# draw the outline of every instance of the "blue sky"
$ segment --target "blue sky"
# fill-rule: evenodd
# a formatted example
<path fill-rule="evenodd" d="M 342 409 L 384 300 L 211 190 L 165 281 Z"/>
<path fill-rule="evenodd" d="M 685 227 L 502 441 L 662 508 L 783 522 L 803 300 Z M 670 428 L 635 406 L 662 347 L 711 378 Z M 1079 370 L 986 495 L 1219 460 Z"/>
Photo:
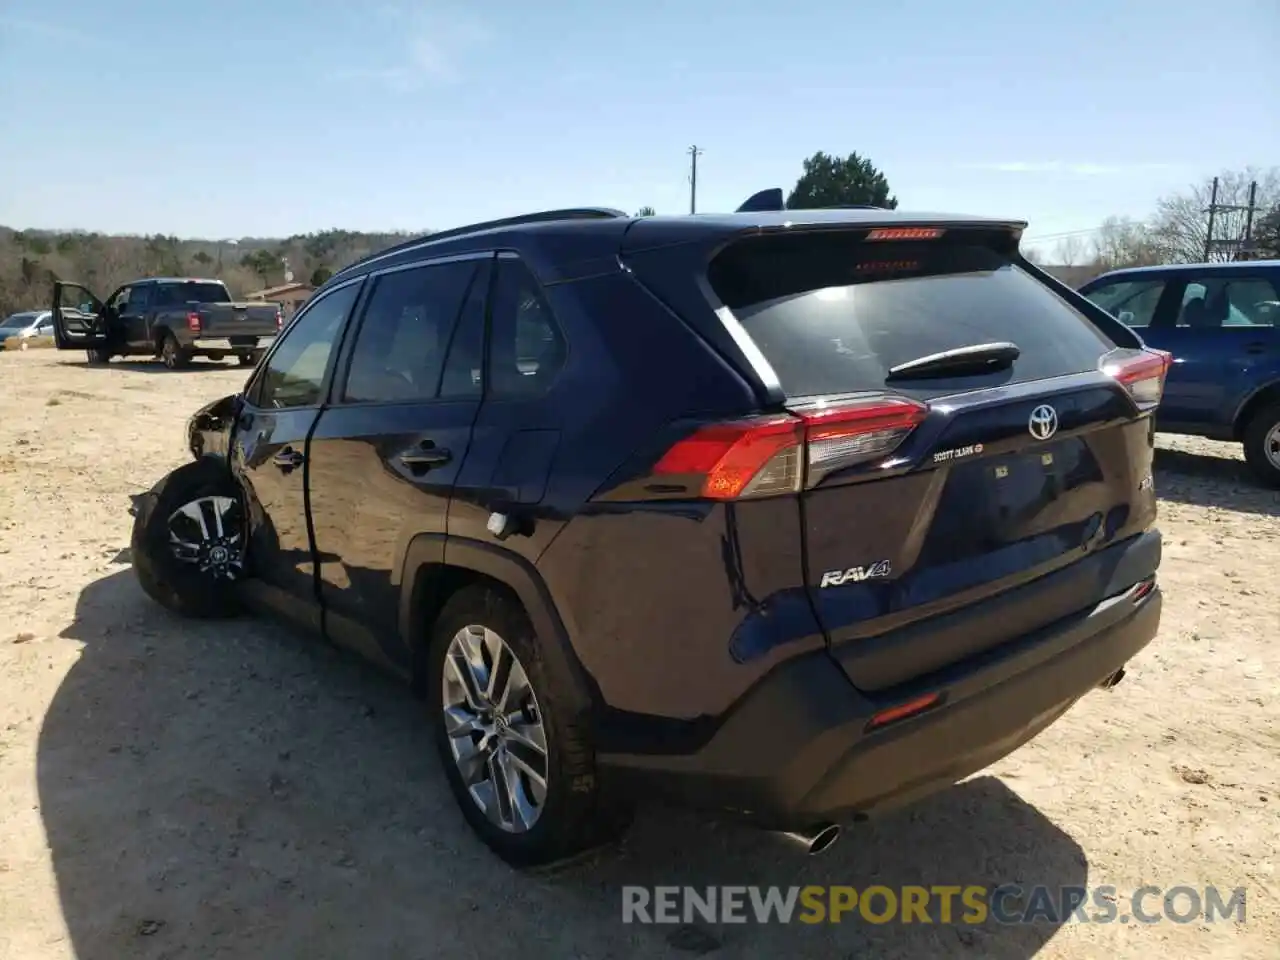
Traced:
<path fill-rule="evenodd" d="M 0 0 L 0 224 L 219 238 L 287 234 L 337 227 L 362 230 L 438 228 L 535 209 L 587 204 L 680 213 L 688 209 L 688 145 L 700 145 L 699 209 L 730 209 L 760 187 L 793 185 L 804 157 L 817 150 L 868 155 L 886 174 L 903 207 L 1017 216 L 1031 221 L 1028 239 L 1093 228 L 1108 214 L 1144 216 L 1158 196 L 1226 168 L 1280 164 L 1280 4 L 1273 0 L 1109 0 L 983 2 L 830 0 L 645 0 L 636 4 L 575 0 L 456 1 L 232 0 L 192 4 L 153 0 Z"/>

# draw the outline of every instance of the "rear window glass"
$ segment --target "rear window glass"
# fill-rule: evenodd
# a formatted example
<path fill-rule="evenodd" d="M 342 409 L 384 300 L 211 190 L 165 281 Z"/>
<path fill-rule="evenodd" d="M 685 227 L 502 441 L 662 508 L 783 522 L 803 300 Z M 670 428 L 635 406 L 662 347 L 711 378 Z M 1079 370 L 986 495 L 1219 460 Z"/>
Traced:
<path fill-rule="evenodd" d="M 184 282 L 159 285 L 157 299 L 159 305 L 177 305 L 189 303 L 214 303 L 227 302 L 229 299 L 227 290 L 222 284 L 211 282 Z"/>
<path fill-rule="evenodd" d="M 891 389 L 919 396 L 934 396 L 1003 383 L 1040 379 L 1096 369 L 1100 356 L 1115 345 L 1084 316 L 1016 264 L 1010 240 L 985 234 L 948 235 L 933 241 L 865 242 L 860 235 L 814 234 L 746 239 L 730 247 L 711 262 L 707 276 L 715 294 L 732 312 L 773 367 L 787 396 L 798 397 L 884 388 L 889 369 L 906 361 L 965 346 L 1008 341 L 1021 350 L 1010 369 L 978 375 L 891 381 Z"/>

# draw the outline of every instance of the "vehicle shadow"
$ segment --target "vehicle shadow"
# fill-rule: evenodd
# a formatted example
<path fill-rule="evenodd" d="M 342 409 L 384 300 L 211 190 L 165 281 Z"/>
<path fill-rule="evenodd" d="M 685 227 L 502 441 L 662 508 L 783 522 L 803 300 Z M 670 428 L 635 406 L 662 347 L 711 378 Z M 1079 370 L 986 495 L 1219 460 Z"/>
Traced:
<path fill-rule="evenodd" d="M 106 364 L 90 363 L 84 360 L 61 361 L 62 365 L 93 370 L 116 369 L 125 369 L 132 372 L 159 373 L 169 375 L 187 374 L 210 370 L 244 369 L 248 373 L 251 367 L 240 367 L 234 362 L 228 360 L 216 361 L 200 358 L 192 360 L 187 366 L 171 370 L 158 359 L 115 359 Z"/>
<path fill-rule="evenodd" d="M 472 838 L 456 808 L 432 750 L 421 705 L 405 688 L 342 653 L 262 620 L 180 621 L 147 600 L 128 568 L 87 585 L 64 635 L 84 643 L 80 658 L 56 691 L 37 744 L 41 809 L 67 929 L 79 959 L 189 957 L 321 958 L 461 956 L 532 957 L 793 956 L 1030 958 L 1053 936 L 1059 924 L 875 924 L 850 914 L 840 924 L 749 924 L 704 928 L 622 923 L 623 885 L 905 885 L 1085 885 L 1088 865 L 1077 843 L 993 777 L 978 777 L 890 818 L 848 830 L 841 842 L 820 857 L 803 857 L 774 835 L 711 823 L 684 812 L 646 811 L 623 843 L 558 869 L 517 876 Z"/>
<path fill-rule="evenodd" d="M 1156 492 L 1159 498 L 1191 506 L 1214 507 L 1265 516 L 1280 516 L 1280 491 L 1267 488 L 1254 476 L 1243 460 L 1190 451 L 1156 447 L 1153 463 L 1156 471 Z"/>

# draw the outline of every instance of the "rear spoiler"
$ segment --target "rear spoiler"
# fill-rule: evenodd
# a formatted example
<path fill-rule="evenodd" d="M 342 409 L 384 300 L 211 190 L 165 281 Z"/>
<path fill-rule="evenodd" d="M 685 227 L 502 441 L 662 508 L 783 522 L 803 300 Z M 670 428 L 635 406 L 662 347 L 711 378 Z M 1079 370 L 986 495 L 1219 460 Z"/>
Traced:
<path fill-rule="evenodd" d="M 755 193 L 734 211 L 740 213 L 749 212 L 782 211 L 787 209 L 783 192 L 781 188 L 770 188 Z M 887 209 L 868 204 L 847 204 L 845 205 L 834 205 L 826 209 Z"/>

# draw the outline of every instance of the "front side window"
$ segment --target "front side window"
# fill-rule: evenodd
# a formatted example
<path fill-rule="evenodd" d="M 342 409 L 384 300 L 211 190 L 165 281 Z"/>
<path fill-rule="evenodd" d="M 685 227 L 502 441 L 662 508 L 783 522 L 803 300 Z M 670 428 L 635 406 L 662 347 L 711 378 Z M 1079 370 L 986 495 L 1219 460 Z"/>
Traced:
<path fill-rule="evenodd" d="M 249 401 L 260 408 L 278 409 L 312 406 L 320 402 L 325 377 L 334 345 L 357 297 L 361 284 L 353 283 L 337 289 L 316 302 L 290 325 L 258 374 L 257 380 L 248 390 Z"/>
<path fill-rule="evenodd" d="M 344 403 L 409 402 L 433 399 L 437 396 L 449 339 L 477 267 L 477 261 L 462 261 L 413 267 L 377 277 L 356 338 L 343 396 Z"/>

